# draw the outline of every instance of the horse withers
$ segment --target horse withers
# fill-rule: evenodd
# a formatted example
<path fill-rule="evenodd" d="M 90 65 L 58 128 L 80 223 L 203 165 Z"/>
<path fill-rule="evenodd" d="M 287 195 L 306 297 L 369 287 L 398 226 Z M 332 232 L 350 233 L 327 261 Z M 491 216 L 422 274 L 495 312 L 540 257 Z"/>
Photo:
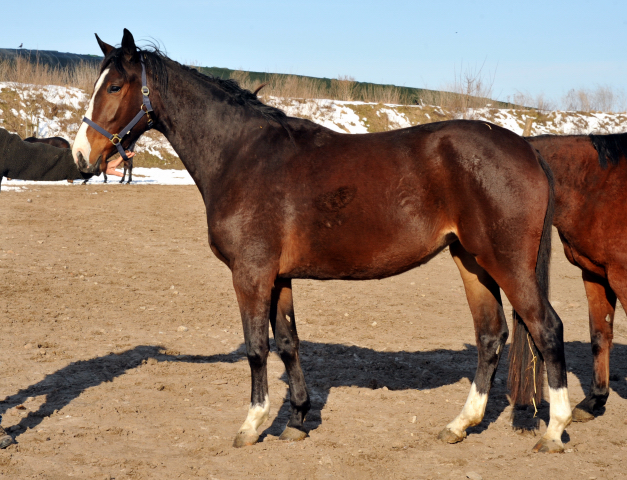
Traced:
<path fill-rule="evenodd" d="M 450 443 L 462 441 L 468 427 L 482 421 L 492 380 L 508 334 L 500 293 L 502 288 L 519 315 L 511 350 L 510 373 L 513 400 L 524 403 L 539 399 L 541 384 L 541 359 L 546 362 L 551 406 L 549 428 L 535 446 L 535 451 L 563 451 L 561 436 L 572 415 L 567 392 L 562 323 L 547 299 L 553 195 L 549 168 L 525 140 L 509 131 L 487 122 L 465 121 L 443 122 L 376 134 L 353 135 L 339 134 L 305 119 L 287 117 L 281 110 L 262 104 L 253 93 L 239 87 L 235 81 L 209 77 L 169 59 L 159 52 L 138 49 L 130 32 L 125 30 L 120 49 L 97 40 L 105 56 L 89 105 L 86 122 L 79 129 L 72 148 L 76 164 L 82 171 L 93 172 L 116 151 L 118 142 L 127 147 L 152 126 L 166 136 L 193 178 L 205 202 L 210 249 L 230 268 L 240 311 L 252 381 L 251 402 L 247 417 L 233 441 L 236 447 L 257 443 L 258 429 L 270 414 L 267 377 L 270 326 L 288 375 L 291 415 L 281 439 L 298 440 L 308 435 L 303 424 L 311 405 L 299 357 L 299 344 L 292 295 L 292 278 L 361 280 L 387 278 L 421 265 L 448 246 L 462 277 L 475 327 L 478 356 L 477 372 L 462 412 L 442 430 L 438 438 Z"/>
<path fill-rule="evenodd" d="M 610 390 L 610 352 L 613 340 L 613 328 L 617 297 L 623 305 L 627 305 L 627 225 L 623 214 L 627 199 L 627 134 L 606 135 L 571 135 L 567 136 L 545 135 L 527 138 L 534 148 L 538 149 L 550 165 L 555 177 L 556 205 L 554 224 L 558 230 L 567 259 L 581 270 L 589 308 L 589 326 L 594 364 L 589 392 L 573 411 L 573 420 L 578 421 L 588 421 L 604 409 Z"/>

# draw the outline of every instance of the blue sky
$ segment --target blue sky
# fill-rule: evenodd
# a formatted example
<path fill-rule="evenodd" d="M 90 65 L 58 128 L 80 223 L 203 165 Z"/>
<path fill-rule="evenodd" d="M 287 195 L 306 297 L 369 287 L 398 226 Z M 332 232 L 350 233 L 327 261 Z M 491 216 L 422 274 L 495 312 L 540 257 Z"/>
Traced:
<path fill-rule="evenodd" d="M 94 32 L 109 44 L 120 44 L 123 27 L 129 28 L 137 41 L 151 39 L 159 41 L 170 57 L 184 63 L 268 72 L 289 73 L 323 77 L 352 76 L 357 80 L 416 87 L 439 88 L 451 83 L 460 72 L 482 68 L 485 78 L 493 78 L 493 96 L 503 100 L 518 91 L 559 100 L 570 88 L 593 88 L 598 85 L 607 85 L 619 90 L 627 90 L 627 1 L 607 0 L 536 1 L 516 2 L 484 0 L 467 1 L 443 0 L 426 2 L 320 0 L 309 2 L 275 0 L 231 1 L 153 0 L 149 2 L 110 2 L 29 0 L 10 4 L 11 18 L 8 22 L 6 9 L 0 36 L 0 48 L 15 48 L 22 42 L 25 48 L 99 54 Z"/>

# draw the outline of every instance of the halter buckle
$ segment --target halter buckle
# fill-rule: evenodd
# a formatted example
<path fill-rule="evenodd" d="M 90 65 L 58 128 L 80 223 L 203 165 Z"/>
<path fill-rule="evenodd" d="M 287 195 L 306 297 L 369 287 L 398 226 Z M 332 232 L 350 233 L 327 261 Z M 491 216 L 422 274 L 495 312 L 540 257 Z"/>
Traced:
<path fill-rule="evenodd" d="M 142 94 L 145 96 L 149 96 L 150 92 L 149 88 L 146 86 L 142 86 L 141 89 Z"/>
<path fill-rule="evenodd" d="M 113 145 L 118 145 L 122 140 L 119 136 L 118 134 L 113 134 L 110 140 Z"/>

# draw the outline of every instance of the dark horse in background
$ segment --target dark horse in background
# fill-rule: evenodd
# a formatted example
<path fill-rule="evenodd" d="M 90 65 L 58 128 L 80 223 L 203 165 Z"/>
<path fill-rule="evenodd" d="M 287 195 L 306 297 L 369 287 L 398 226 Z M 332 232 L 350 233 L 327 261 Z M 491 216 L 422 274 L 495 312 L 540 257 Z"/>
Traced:
<path fill-rule="evenodd" d="M 556 201 L 555 215 L 553 221 L 562 241 L 566 256 L 571 263 L 581 269 L 589 307 L 589 324 L 594 365 L 590 390 L 586 398 L 577 405 L 573 412 L 573 420 L 578 421 L 587 421 L 594 418 L 594 412 L 603 408 L 609 395 L 609 363 L 613 337 L 613 327 L 617 296 L 623 306 L 627 306 L 627 223 L 625 215 L 627 204 L 627 134 L 581 135 L 563 136 L 545 135 L 526 138 L 548 162 L 554 174 Z"/>
<path fill-rule="evenodd" d="M 255 444 L 270 409 L 267 380 L 270 325 L 274 332 L 278 352 L 287 370 L 292 413 L 281 439 L 297 440 L 306 437 L 303 422 L 311 404 L 299 358 L 299 345 L 292 296 L 292 278 L 362 280 L 389 277 L 423 264 L 448 246 L 460 271 L 475 327 L 478 356 L 477 372 L 467 400 L 460 414 L 442 430 L 439 437 L 450 444 L 463 440 L 467 428 L 482 421 L 491 384 L 508 332 L 499 287 L 503 290 L 522 319 L 514 330 L 510 376 L 514 400 L 525 402 L 540 394 L 530 363 L 532 357 L 546 361 L 550 391 L 550 422 L 535 451 L 563 451 L 561 436 L 572 415 L 567 393 L 562 324 L 547 298 L 553 195 L 549 168 L 524 139 L 496 125 L 471 121 L 443 122 L 382 133 L 359 135 L 339 134 L 307 120 L 287 117 L 282 111 L 262 104 L 252 92 L 240 88 L 235 81 L 209 77 L 171 60 L 157 51 L 139 50 L 127 29 L 119 49 L 97 40 L 105 56 L 86 117 L 113 138 L 115 132 L 125 135 L 122 143 L 126 149 L 154 122 L 154 127 L 166 136 L 196 183 L 206 207 L 210 248 L 230 268 L 241 315 L 252 380 L 251 403 L 247 417 L 235 438 L 234 446 Z M 73 144 L 73 156 L 80 170 L 93 173 L 116 151 L 113 142 L 84 122 Z M 147 70 L 147 90 L 142 87 L 142 67 Z M 124 127 L 139 114 L 138 123 L 130 129 Z M 148 88 L 153 110 L 146 106 Z M 538 383 L 541 362 L 535 363 Z"/>
<path fill-rule="evenodd" d="M 61 137 L 38 138 L 36 137 L 28 137 L 24 139 L 24 142 L 33 143 L 42 143 L 54 146 L 58 148 L 69 149 L 71 148 L 70 143 L 65 139 Z M 67 182 L 69 183 L 73 183 L 74 179 L 68 179 Z M 87 180 L 84 180 L 83 184 L 87 184 Z"/>
<path fill-rule="evenodd" d="M 37 139 L 33 142 L 30 138 L 24 141 L 16 134 L 12 134 L 5 130 L 0 128 L 0 185 L 3 177 L 14 179 L 44 181 L 54 181 L 80 179 L 89 179 L 93 174 L 81 174 L 72 158 L 68 142 L 60 137 L 53 139 Z M 48 146 L 51 142 L 54 148 Z"/>

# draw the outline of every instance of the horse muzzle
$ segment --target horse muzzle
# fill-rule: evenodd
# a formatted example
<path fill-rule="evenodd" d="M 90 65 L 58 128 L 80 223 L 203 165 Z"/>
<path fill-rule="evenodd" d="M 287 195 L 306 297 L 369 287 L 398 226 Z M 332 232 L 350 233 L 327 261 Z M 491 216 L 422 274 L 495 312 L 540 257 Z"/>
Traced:
<path fill-rule="evenodd" d="M 98 175 L 100 174 L 100 165 L 102 160 L 102 156 L 99 156 L 96 162 L 92 165 L 85 159 L 81 151 L 77 151 L 76 160 L 77 166 L 80 172 L 89 174 Z"/>

